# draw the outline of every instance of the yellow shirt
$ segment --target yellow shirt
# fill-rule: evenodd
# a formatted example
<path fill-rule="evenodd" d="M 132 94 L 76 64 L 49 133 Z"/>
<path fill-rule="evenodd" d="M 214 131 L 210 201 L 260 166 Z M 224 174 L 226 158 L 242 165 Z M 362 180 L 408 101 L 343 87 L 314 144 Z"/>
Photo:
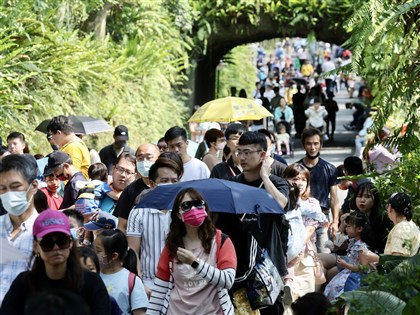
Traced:
<path fill-rule="evenodd" d="M 395 253 L 399 253 L 404 256 L 413 256 L 417 253 L 419 249 L 420 239 L 420 233 L 419 229 L 413 221 L 409 221 L 403 220 L 394 226 L 392 230 L 389 233 L 385 247 L 384 254 L 390 255 L 395 252 Z"/>
<path fill-rule="evenodd" d="M 71 156 L 72 162 L 76 169 L 80 170 L 83 174 L 86 179 L 88 179 L 88 169 L 90 165 L 90 155 L 89 151 L 87 147 L 83 141 L 77 141 L 77 140 L 68 143 L 61 147 L 61 151 L 65 152 Z"/>
<path fill-rule="evenodd" d="M 313 66 L 310 64 L 303 64 L 301 67 L 301 75 L 304 77 L 308 77 L 312 75 L 314 71 Z"/>

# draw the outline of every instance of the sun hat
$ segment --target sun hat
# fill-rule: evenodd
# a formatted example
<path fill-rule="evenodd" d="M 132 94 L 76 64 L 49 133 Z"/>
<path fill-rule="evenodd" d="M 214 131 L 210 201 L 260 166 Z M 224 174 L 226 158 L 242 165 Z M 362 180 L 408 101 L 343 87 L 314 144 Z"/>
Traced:
<path fill-rule="evenodd" d="M 48 234 L 55 232 L 60 232 L 70 236 L 70 224 L 68 219 L 66 215 L 60 211 L 48 209 L 39 214 L 34 223 L 33 228 L 33 236 L 37 238 L 41 238 Z"/>
<path fill-rule="evenodd" d="M 99 214 L 93 216 L 93 217 L 88 223 L 84 224 L 85 229 L 91 231 L 102 229 L 114 229 L 116 226 L 116 222 L 117 218 L 111 214 L 104 211 L 101 211 L 97 213 Z"/>

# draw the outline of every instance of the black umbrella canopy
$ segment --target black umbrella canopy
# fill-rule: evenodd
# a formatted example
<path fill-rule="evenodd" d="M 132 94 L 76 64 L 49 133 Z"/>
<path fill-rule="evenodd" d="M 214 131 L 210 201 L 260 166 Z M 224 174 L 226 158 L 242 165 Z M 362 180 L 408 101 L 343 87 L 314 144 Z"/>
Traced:
<path fill-rule="evenodd" d="M 113 129 L 105 120 L 91 117 L 87 116 L 68 116 L 72 122 L 74 130 L 74 133 L 79 134 L 86 135 L 104 132 L 112 131 Z M 47 134 L 47 127 L 51 119 L 46 119 L 39 124 L 35 129 L 36 130 Z"/>

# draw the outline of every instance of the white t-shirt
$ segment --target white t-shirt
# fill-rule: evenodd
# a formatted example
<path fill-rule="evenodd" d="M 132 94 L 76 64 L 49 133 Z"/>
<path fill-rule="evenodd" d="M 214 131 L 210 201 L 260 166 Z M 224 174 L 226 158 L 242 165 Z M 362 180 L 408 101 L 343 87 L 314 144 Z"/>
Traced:
<path fill-rule="evenodd" d="M 180 180 L 182 182 L 193 180 L 204 179 L 209 178 L 210 174 L 210 172 L 206 164 L 203 162 L 195 158 L 193 158 L 188 162 L 183 164 L 184 168 L 184 173 Z"/>
<path fill-rule="evenodd" d="M 131 294 L 131 311 L 130 306 L 128 299 L 129 293 L 128 283 L 129 271 L 124 268 L 116 273 L 110 274 L 105 274 L 101 272 L 100 275 L 107 288 L 108 292 L 110 296 L 114 297 L 118 305 L 123 312 L 122 315 L 129 315 L 134 310 L 142 308 L 146 309 L 148 305 L 148 299 L 142 282 L 140 278 L 136 277 L 133 290 Z"/>

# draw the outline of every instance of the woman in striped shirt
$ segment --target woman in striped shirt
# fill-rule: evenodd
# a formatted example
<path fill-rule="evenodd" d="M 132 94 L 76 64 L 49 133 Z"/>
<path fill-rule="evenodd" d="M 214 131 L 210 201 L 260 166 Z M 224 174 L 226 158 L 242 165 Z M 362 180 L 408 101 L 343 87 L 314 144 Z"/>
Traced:
<path fill-rule="evenodd" d="M 147 314 L 234 314 L 233 306 L 229 296 L 228 291 L 234 283 L 237 261 L 234 247 L 230 239 L 219 230 L 216 230 L 211 220 L 208 216 L 209 209 L 200 193 L 191 187 L 179 192 L 175 200 L 171 215 L 172 220 L 165 247 L 159 260 L 157 272 Z"/>

